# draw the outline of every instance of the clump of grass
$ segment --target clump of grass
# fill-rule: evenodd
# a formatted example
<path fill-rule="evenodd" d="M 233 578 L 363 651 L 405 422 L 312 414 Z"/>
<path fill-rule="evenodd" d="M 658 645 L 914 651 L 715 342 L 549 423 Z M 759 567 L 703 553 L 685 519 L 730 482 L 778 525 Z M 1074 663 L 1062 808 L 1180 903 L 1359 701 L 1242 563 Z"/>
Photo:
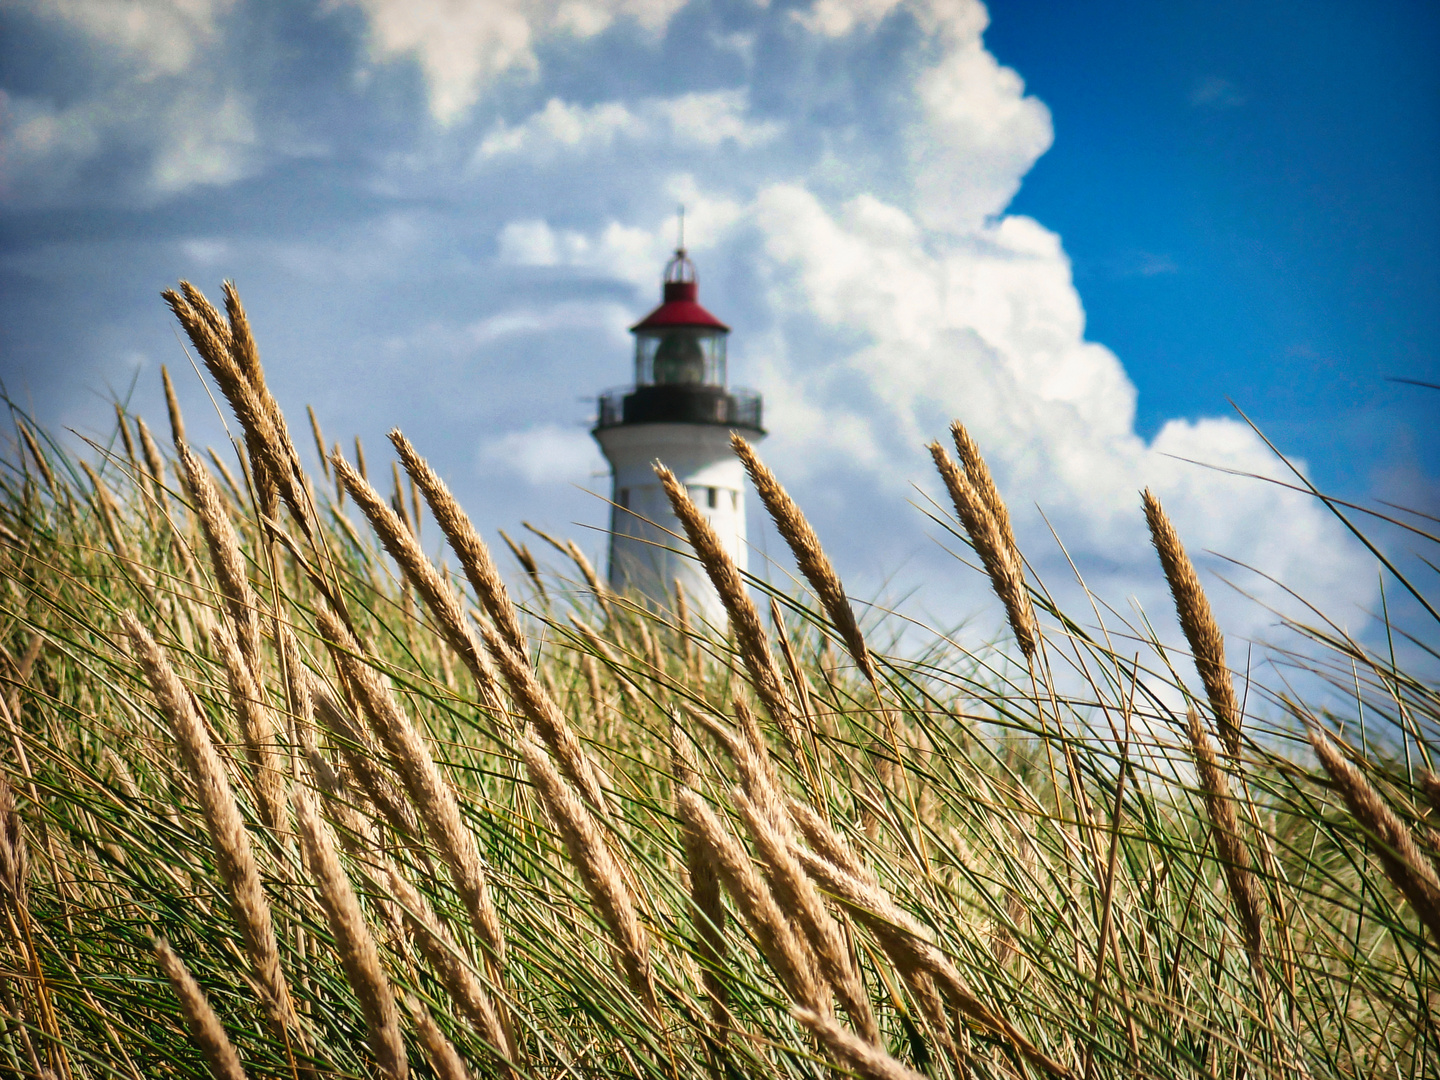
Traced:
<path fill-rule="evenodd" d="M 15 439 L 0 469 L 0 1073 L 37 1077 L 254 1076 L 774 1077 L 1429 1076 L 1440 1053 L 1436 1032 L 1440 693 L 1429 675 L 1406 670 L 1327 625 L 1289 624 L 1306 646 L 1274 657 L 1332 685 L 1322 704 L 1253 683 L 1242 715 L 1217 620 L 1177 532 L 1148 492 L 1134 510 L 1147 519 L 1199 679 L 1194 694 L 1147 623 L 1123 624 L 1098 597 L 1084 619 L 1058 609 L 1018 548 L 998 486 L 964 426 L 930 448 L 956 516 L 934 519 L 978 559 L 1005 611 L 1015 646 L 937 636 L 887 652 L 884 615 L 861 622 L 816 532 L 753 447 L 735 444 L 811 591 L 781 593 L 740 575 L 672 475 L 660 478 L 729 618 L 729 635 L 696 624 L 682 591 L 668 610 L 609 592 L 575 543 L 542 533 L 558 568 L 501 533 L 517 567 L 508 584 L 477 528 L 413 443 L 394 431 L 393 498 L 372 487 L 358 443 L 352 467 L 308 416 L 326 485 L 304 470 L 235 290 L 218 307 L 185 284 L 166 297 L 241 427 L 235 455 L 191 447 L 168 373 L 163 381 L 174 451 L 167 459 L 138 418 L 119 412 L 116 442 L 75 458 L 14 407 Z M 427 507 L 461 573 L 420 545 Z M 1428 626 L 1395 628 L 1433 651 Z"/>

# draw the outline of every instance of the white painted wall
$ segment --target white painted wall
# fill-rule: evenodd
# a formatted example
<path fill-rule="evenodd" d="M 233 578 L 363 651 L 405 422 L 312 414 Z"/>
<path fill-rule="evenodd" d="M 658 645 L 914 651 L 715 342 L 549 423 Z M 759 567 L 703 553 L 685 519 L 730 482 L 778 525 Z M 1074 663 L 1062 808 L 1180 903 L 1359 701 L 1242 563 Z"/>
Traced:
<path fill-rule="evenodd" d="M 673 581 L 680 579 L 690 607 L 719 630 L 725 628 L 725 613 L 702 567 L 695 558 L 651 465 L 657 459 L 670 468 L 684 484 L 742 572 L 747 565 L 744 469 L 729 447 L 730 428 L 721 425 L 659 423 L 611 427 L 596 431 L 596 438 L 612 467 L 613 477 L 609 581 L 613 589 L 641 594 L 664 608 L 673 605 Z M 745 430 L 746 438 L 758 442 L 757 433 Z"/>

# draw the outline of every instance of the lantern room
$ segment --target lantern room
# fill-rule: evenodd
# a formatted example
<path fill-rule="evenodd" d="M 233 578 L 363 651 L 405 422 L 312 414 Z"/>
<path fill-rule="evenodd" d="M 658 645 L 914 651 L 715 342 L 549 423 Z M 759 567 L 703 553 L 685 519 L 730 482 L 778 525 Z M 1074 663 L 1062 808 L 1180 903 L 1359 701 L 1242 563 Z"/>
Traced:
<path fill-rule="evenodd" d="M 726 340 L 730 330 L 698 303 L 698 287 L 694 265 L 684 249 L 680 247 L 665 268 L 662 304 L 631 329 L 636 338 L 635 369 L 635 386 L 706 386 L 723 388 L 726 384 Z"/>

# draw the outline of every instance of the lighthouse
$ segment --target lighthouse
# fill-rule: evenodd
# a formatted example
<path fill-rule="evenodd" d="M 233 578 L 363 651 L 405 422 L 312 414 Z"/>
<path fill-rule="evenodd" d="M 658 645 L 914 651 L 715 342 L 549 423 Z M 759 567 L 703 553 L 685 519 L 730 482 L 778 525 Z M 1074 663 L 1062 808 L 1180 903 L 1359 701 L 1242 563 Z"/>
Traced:
<path fill-rule="evenodd" d="M 732 430 L 755 442 L 764 437 L 759 394 L 728 387 L 726 351 L 729 328 L 699 304 L 696 271 L 682 241 L 664 270 L 661 305 L 630 329 L 635 339 L 633 385 L 607 391 L 600 398 L 594 435 L 610 465 L 613 477 L 608 577 L 612 589 L 642 597 L 658 608 L 673 607 L 676 581 L 684 588 L 688 604 L 714 626 L 724 626 L 724 612 L 702 568 L 689 551 L 684 532 L 651 466 L 657 459 L 675 472 L 742 572 L 747 564 L 744 469 L 729 445 Z"/>

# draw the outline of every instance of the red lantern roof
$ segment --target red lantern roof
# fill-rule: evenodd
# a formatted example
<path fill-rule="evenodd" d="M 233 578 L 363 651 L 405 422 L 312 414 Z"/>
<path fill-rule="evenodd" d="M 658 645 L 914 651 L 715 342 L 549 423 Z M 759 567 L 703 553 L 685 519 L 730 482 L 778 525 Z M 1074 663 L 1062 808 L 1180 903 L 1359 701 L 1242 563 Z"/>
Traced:
<path fill-rule="evenodd" d="M 707 328 L 729 333 L 729 328 L 698 303 L 698 286 L 693 265 L 682 246 L 666 267 L 662 303 L 643 320 L 631 328 L 631 332 L 682 326 Z"/>

